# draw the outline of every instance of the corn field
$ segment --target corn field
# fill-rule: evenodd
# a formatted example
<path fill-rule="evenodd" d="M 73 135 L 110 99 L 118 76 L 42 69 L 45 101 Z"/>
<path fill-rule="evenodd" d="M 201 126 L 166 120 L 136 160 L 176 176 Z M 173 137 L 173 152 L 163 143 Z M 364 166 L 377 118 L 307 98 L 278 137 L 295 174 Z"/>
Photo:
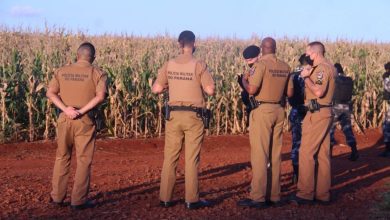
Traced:
<path fill-rule="evenodd" d="M 91 41 L 96 47 L 97 51 L 95 64 L 103 68 L 109 76 L 108 97 L 103 106 L 107 127 L 100 135 L 121 138 L 133 138 L 159 136 L 163 134 L 164 128 L 162 96 L 152 95 L 151 85 L 156 76 L 158 68 L 166 61 L 179 53 L 175 37 L 168 36 L 142 37 L 124 35 L 120 36 L 89 36 L 82 33 L 69 33 L 62 29 L 48 29 L 44 32 L 9 30 L 2 28 L 0 32 L 0 142 L 46 140 L 54 138 L 56 134 L 56 109 L 45 96 L 47 85 L 56 68 L 75 61 L 77 47 L 84 41 Z M 216 96 L 207 98 L 207 106 L 213 110 L 213 118 L 208 133 L 216 135 L 246 133 L 244 110 L 240 97 L 240 88 L 237 82 L 237 74 L 245 71 L 245 65 L 241 56 L 243 49 L 250 44 L 260 44 L 261 37 L 254 36 L 251 40 L 207 38 L 197 41 L 196 57 L 205 60 L 216 82 Z M 359 121 L 364 128 L 373 128 L 381 126 L 388 105 L 382 99 L 382 84 L 383 64 L 390 61 L 390 44 L 354 42 L 339 40 L 335 42 L 324 42 L 327 50 L 327 57 L 334 62 L 339 62 L 344 66 L 345 72 L 355 80 L 353 107 L 354 119 Z M 277 56 L 288 63 L 292 68 L 296 67 L 298 58 L 304 52 L 307 39 L 277 39 Z M 353 128 L 358 129 L 355 122 Z M 288 106 L 285 113 L 288 114 Z"/>

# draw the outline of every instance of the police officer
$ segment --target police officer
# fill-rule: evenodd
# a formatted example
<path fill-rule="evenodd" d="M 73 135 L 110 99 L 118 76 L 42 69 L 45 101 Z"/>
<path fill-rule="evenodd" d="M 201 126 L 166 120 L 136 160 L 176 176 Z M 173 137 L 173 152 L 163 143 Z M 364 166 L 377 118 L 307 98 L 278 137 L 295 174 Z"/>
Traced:
<path fill-rule="evenodd" d="M 274 39 L 268 37 L 262 40 L 261 46 L 262 56 L 253 66 L 254 69 L 249 76 L 243 78 L 243 85 L 250 95 L 254 95 L 254 101 L 257 107 L 250 112 L 250 125 L 249 134 L 251 150 L 251 154 L 252 176 L 250 198 L 240 200 L 237 204 L 238 206 L 249 207 L 262 208 L 266 207 L 270 204 L 277 204 L 280 200 L 280 174 L 282 139 L 282 133 L 284 118 L 284 108 L 281 104 L 285 98 L 286 92 L 289 97 L 293 94 L 293 84 L 289 80 L 290 66 L 276 57 L 276 43 Z M 272 170 L 270 201 L 266 201 L 267 177 L 267 166 L 269 162 Z"/>
<path fill-rule="evenodd" d="M 57 122 L 57 141 L 58 145 L 57 149 L 52 181 L 52 190 L 50 200 L 51 204 L 62 205 L 66 195 L 68 179 L 70 172 L 70 166 L 73 145 L 76 151 L 77 165 L 71 199 L 71 207 L 74 209 L 83 209 L 95 206 L 87 197 L 90 183 L 90 174 L 92 161 L 95 148 L 95 128 L 94 121 L 90 118 L 89 113 L 99 104 L 105 100 L 107 75 L 99 68 L 92 66 L 95 56 L 95 48 L 91 43 L 85 42 L 78 47 L 77 54 L 77 62 L 73 64 L 62 67 L 55 71 L 54 75 L 48 86 L 47 97 L 62 111 L 59 116 Z"/>
<path fill-rule="evenodd" d="M 170 207 L 176 204 L 171 200 L 176 179 L 176 168 L 179 157 L 184 141 L 185 149 L 185 204 L 187 209 L 195 209 L 205 207 L 211 205 L 207 201 L 199 199 L 198 175 L 198 166 L 200 158 L 200 152 L 204 134 L 204 125 L 198 111 L 205 107 L 203 92 L 210 96 L 214 94 L 214 82 L 211 75 L 208 71 L 206 64 L 202 61 L 192 56 L 195 49 L 195 35 L 190 31 L 183 31 L 179 36 L 178 40 L 181 51 L 179 56 L 166 62 L 158 72 L 158 76 L 152 88 L 152 92 L 156 94 L 161 93 L 167 88 L 169 91 L 169 100 L 170 118 L 166 121 L 165 136 L 164 159 L 161 177 L 160 194 L 160 206 L 165 207 Z"/>
<path fill-rule="evenodd" d="M 247 78 L 251 73 L 255 70 L 254 65 L 258 60 L 259 59 L 260 49 L 259 47 L 255 45 L 251 45 L 246 48 L 243 52 L 243 56 L 247 65 L 249 66 L 249 70 L 244 73 L 243 75 L 239 75 L 238 80 L 239 85 L 242 89 L 241 96 L 243 102 L 246 107 L 246 125 L 248 128 L 249 124 L 249 116 L 252 109 L 252 107 L 250 101 L 250 96 L 246 90 L 245 89 L 242 83 L 242 78 L 245 77 Z"/>
<path fill-rule="evenodd" d="M 380 156 L 385 157 L 390 157 L 390 109 L 388 109 L 386 113 L 385 119 L 383 125 L 383 131 L 385 147 L 384 153 L 383 151 L 380 155 Z M 388 103 L 390 99 L 390 62 L 389 62 L 385 64 L 384 67 L 386 71 L 383 75 L 384 93 L 383 97 L 387 102 Z"/>
<path fill-rule="evenodd" d="M 311 203 L 315 199 L 322 204 L 327 204 L 330 200 L 330 194 L 329 192 L 331 183 L 330 160 L 330 140 L 329 131 L 332 121 L 332 100 L 335 87 L 335 82 L 336 72 L 334 66 L 324 57 L 325 51 L 324 45 L 320 42 L 314 42 L 307 44 L 306 53 L 313 61 L 313 67 L 304 68 L 301 73 L 301 77 L 303 77 L 305 82 L 305 104 L 309 108 L 303 121 L 302 130 L 302 136 L 301 145 L 299 153 L 299 175 L 296 195 L 292 198 L 292 202 L 299 204 L 304 204 Z M 316 157 L 318 164 L 318 172 L 315 171 L 316 164 L 315 159 Z"/>
<path fill-rule="evenodd" d="M 351 123 L 351 110 L 352 104 L 351 102 L 353 90 L 353 82 L 351 77 L 345 76 L 343 69 L 340 63 L 335 63 L 334 66 L 338 74 L 335 80 L 335 90 L 333 100 L 334 104 L 332 110 L 334 115 L 333 122 L 330 132 L 331 147 L 337 143 L 334 137 L 334 132 L 338 121 L 340 122 L 344 136 L 345 134 L 347 144 L 351 147 L 351 153 L 348 159 L 352 161 L 356 161 L 359 156 L 356 144 L 356 140 L 353 133 Z"/>
<path fill-rule="evenodd" d="M 299 149 L 301 142 L 302 121 L 306 114 L 304 103 L 304 81 L 300 74 L 304 66 L 308 65 L 312 65 L 309 58 L 307 60 L 306 54 L 302 54 L 299 59 L 300 66 L 297 68 L 295 70 L 291 75 L 292 80 L 294 89 L 294 93 L 292 97 L 287 100 L 292 108 L 289 115 L 289 120 L 291 124 L 292 142 L 291 157 L 293 168 L 293 177 L 292 179 L 294 184 L 296 184 L 298 179 L 298 163 Z"/>

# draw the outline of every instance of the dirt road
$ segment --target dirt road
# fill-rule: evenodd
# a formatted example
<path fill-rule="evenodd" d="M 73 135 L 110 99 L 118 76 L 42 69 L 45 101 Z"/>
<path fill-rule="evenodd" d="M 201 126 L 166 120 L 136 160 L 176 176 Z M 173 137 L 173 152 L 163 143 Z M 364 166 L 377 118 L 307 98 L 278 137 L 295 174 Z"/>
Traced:
<path fill-rule="evenodd" d="M 98 203 L 97 208 L 80 211 L 72 211 L 69 207 L 61 208 L 54 208 L 48 204 L 52 172 L 56 146 L 55 142 L 35 143 L 21 143 L 0 145 L 0 219 L 15 218 L 19 219 L 34 218 L 46 219 L 51 218 L 66 219 L 70 218 L 81 219 L 369 219 L 374 218 L 389 219 L 390 213 L 374 211 L 384 191 L 389 190 L 390 176 L 390 159 L 377 157 L 384 148 L 379 130 L 369 130 L 366 135 L 358 135 L 358 146 L 361 157 L 356 163 L 348 161 L 349 148 L 344 145 L 334 146 L 332 163 L 332 195 L 334 202 L 329 206 L 321 206 L 317 205 L 300 207 L 287 203 L 280 207 L 261 210 L 241 208 L 235 205 L 238 200 L 247 196 L 251 177 L 251 170 L 249 160 L 249 143 L 248 136 L 212 136 L 206 138 L 201 157 L 200 176 L 200 184 L 201 196 L 213 202 L 213 207 L 200 210 L 186 210 L 183 205 L 184 187 L 184 175 L 183 157 L 181 157 L 177 174 L 177 182 L 174 198 L 180 201 L 178 205 L 169 209 L 159 208 L 159 181 L 163 157 L 163 139 L 121 140 L 102 139 L 98 141 L 93 166 L 90 197 Z M 290 159 L 291 137 L 288 133 L 284 135 L 282 171 L 282 198 L 286 200 L 297 188 L 291 184 L 292 167 Z M 346 143 L 340 133 L 336 133 L 336 139 L 341 143 Z M 74 173 L 75 161 L 74 159 L 72 173 Z M 71 177 L 69 188 L 73 185 Z M 69 197 L 65 200 L 69 203 Z"/>

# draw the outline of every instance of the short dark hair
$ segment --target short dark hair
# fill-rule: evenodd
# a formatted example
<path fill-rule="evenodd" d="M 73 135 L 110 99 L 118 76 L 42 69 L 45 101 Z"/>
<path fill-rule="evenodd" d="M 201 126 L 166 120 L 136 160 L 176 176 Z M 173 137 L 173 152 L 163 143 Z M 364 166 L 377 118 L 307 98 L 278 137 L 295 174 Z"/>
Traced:
<path fill-rule="evenodd" d="M 318 41 L 316 41 L 309 43 L 308 46 L 318 48 L 319 51 L 317 52 L 319 52 L 323 55 L 324 55 L 326 51 L 325 52 L 325 48 L 324 44 Z"/>
<path fill-rule="evenodd" d="M 344 74 L 344 71 L 342 65 L 339 63 L 335 63 L 334 66 L 336 69 L 338 74 L 339 73 Z"/>
<path fill-rule="evenodd" d="M 303 65 L 307 64 L 306 55 L 305 53 L 301 55 L 298 60 L 301 65 Z"/>
<path fill-rule="evenodd" d="M 313 66 L 313 61 L 309 58 L 311 57 L 307 56 L 305 53 L 301 55 L 298 61 L 299 61 L 300 65 L 307 65 L 307 64 L 311 66 Z"/>
<path fill-rule="evenodd" d="M 95 48 L 93 44 L 89 42 L 85 42 L 83 43 L 79 46 L 78 51 L 88 51 L 88 52 L 90 56 L 90 58 L 94 58 L 95 56 Z"/>
<path fill-rule="evenodd" d="M 385 70 L 390 70 L 390 62 L 387 62 L 384 66 Z"/>
<path fill-rule="evenodd" d="M 181 45 L 182 46 L 190 44 L 193 44 L 195 41 L 195 36 L 193 32 L 188 30 L 186 30 L 181 32 L 178 38 L 178 41 Z"/>

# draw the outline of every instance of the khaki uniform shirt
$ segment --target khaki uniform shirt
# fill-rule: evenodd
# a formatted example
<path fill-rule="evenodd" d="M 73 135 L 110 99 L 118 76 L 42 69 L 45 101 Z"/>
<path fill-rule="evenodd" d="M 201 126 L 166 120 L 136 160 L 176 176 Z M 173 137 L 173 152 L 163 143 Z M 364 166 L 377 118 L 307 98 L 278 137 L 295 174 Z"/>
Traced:
<path fill-rule="evenodd" d="M 259 92 L 255 95 L 255 99 L 259 101 L 268 102 L 280 102 L 285 97 L 286 93 L 286 89 L 293 89 L 293 83 L 290 79 L 289 75 L 290 71 L 290 67 L 284 62 L 276 58 L 275 54 L 269 54 L 261 57 L 254 65 L 254 69 L 251 73 L 248 80 L 250 85 L 255 86 L 259 88 Z"/>
<path fill-rule="evenodd" d="M 92 66 L 89 62 L 81 60 L 73 64 L 61 67 L 55 71 L 54 76 L 49 83 L 49 87 L 59 94 L 63 103 L 67 106 L 71 106 L 77 108 L 81 108 L 86 105 L 89 101 L 95 97 L 97 92 L 106 92 L 106 85 L 107 75 L 101 70 L 97 68 Z"/>
<path fill-rule="evenodd" d="M 204 107 L 204 100 L 202 88 L 213 85 L 214 81 L 207 68 L 207 66 L 204 62 L 194 58 L 192 55 L 183 54 L 175 58 L 170 60 L 164 64 L 162 68 L 159 69 L 156 81 L 159 85 L 169 89 L 169 105 L 174 106 L 185 106 Z"/>

